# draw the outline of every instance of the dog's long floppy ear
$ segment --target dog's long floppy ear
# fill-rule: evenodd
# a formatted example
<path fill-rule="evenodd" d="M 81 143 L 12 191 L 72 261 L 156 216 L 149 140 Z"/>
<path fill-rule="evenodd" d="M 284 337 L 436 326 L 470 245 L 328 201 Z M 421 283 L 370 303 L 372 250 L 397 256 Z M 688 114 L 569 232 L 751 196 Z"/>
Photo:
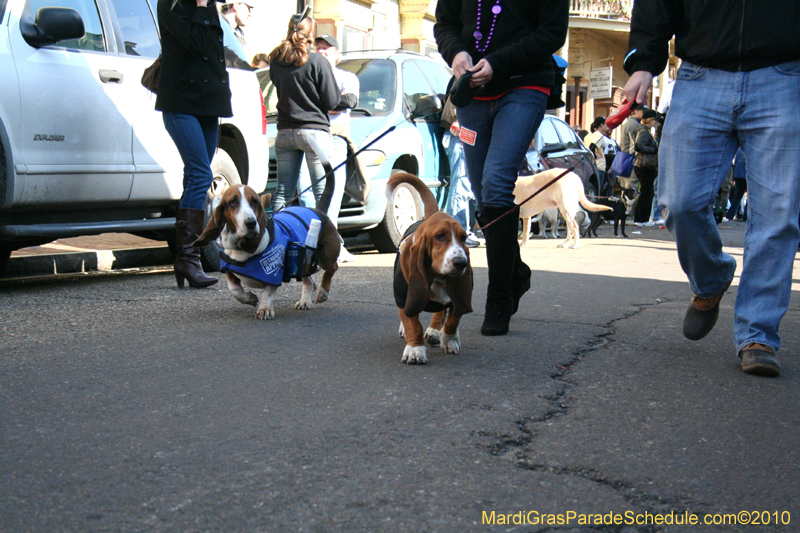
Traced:
<path fill-rule="evenodd" d="M 473 274 L 471 266 L 468 266 L 463 275 L 459 277 L 447 277 L 446 282 L 446 290 L 453 303 L 453 314 L 458 317 L 473 311 L 471 303 L 471 298 L 473 290 Z"/>
<path fill-rule="evenodd" d="M 261 197 L 261 204 L 262 206 L 265 210 L 269 208 L 272 204 L 272 195 L 271 193 L 267 193 L 262 196 Z"/>
<path fill-rule="evenodd" d="M 424 309 L 429 299 L 429 288 L 432 282 L 432 277 L 429 273 L 431 269 L 426 265 L 429 262 L 426 239 L 417 233 L 414 242 L 402 256 L 401 267 L 408 284 L 408 289 L 404 312 L 409 317 L 418 316 Z"/>
<path fill-rule="evenodd" d="M 193 246 L 203 247 L 219 237 L 225 224 L 224 215 L 225 206 L 221 203 L 219 204 L 208 222 L 205 229 L 198 239 L 193 244 Z"/>

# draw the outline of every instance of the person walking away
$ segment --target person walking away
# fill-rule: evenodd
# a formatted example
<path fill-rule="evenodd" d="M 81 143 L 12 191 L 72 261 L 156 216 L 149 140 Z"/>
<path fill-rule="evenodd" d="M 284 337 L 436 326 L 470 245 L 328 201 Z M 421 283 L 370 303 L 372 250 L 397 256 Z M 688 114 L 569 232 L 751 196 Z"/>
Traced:
<path fill-rule="evenodd" d="M 484 321 L 481 327 L 482 335 L 505 335 L 508 331 L 511 317 L 517 310 L 521 297 L 530 287 L 530 269 L 521 259 L 518 241 L 518 209 L 514 209 L 513 189 L 521 162 L 543 118 L 556 74 L 556 65 L 552 55 L 563 46 L 568 32 L 569 0 L 536 1 L 526 0 L 507 0 L 492 2 L 485 0 L 438 0 L 434 34 L 440 53 L 453 70 L 455 78 L 460 78 L 468 71 L 472 74 L 469 83 L 476 95 L 469 104 L 457 111 L 468 174 L 476 201 L 477 218 L 485 230 L 489 281 Z"/>
<path fill-rule="evenodd" d="M 636 154 L 634 168 L 640 184 L 640 194 L 635 208 L 634 223 L 647 223 L 650 217 L 654 195 L 654 184 L 658 174 L 658 144 L 651 132 L 657 113 L 651 109 L 645 109 L 640 124 L 636 130 L 634 147 Z"/>
<path fill-rule="evenodd" d="M 311 180 L 314 197 L 318 202 L 323 190 L 325 170 L 309 139 L 313 139 L 330 161 L 332 143 L 328 111 L 334 109 L 339 103 L 341 96 L 331 65 L 325 57 L 309 51 L 313 42 L 314 20 L 304 14 L 291 17 L 286 37 L 269 55 L 270 75 L 278 96 L 277 135 L 275 142 L 277 166 L 277 184 L 273 202 L 273 210 L 280 210 L 295 193 L 302 163 L 305 156 Z"/>
<path fill-rule="evenodd" d="M 677 74 L 660 147 L 661 203 L 667 208 L 666 226 L 674 236 L 679 257 L 694 296 L 684 318 L 683 334 L 692 341 L 705 337 L 716 324 L 720 301 L 734 277 L 737 261 L 725 251 L 713 213 L 713 201 L 737 149 L 741 148 L 747 162 L 748 216 L 741 273 L 734 306 L 733 342 L 743 372 L 766 376 L 780 376 L 780 366 L 775 354 L 780 347 L 779 325 L 789 306 L 795 256 L 800 240 L 800 148 L 795 141 L 800 133 L 800 108 L 797 104 L 800 75 L 800 9 L 782 0 L 743 2 L 739 0 L 718 0 L 710 10 L 709 3 L 690 0 L 637 0 L 633 7 L 629 46 L 623 67 L 631 76 L 624 90 L 626 99 L 644 102 L 654 76 L 663 70 L 668 60 L 669 41 L 675 36 L 675 53 L 683 60 Z"/>
<path fill-rule="evenodd" d="M 732 192 L 730 196 L 730 200 L 731 204 L 726 216 L 729 221 L 738 220 L 743 221 L 747 221 L 747 213 L 745 208 L 744 214 L 740 216 L 739 214 L 741 203 L 747 190 L 747 179 L 746 160 L 740 148 L 736 154 L 733 165 L 733 181 Z"/>
<path fill-rule="evenodd" d="M 613 143 L 607 135 L 609 130 L 605 123 L 605 117 L 601 116 L 595 118 L 590 127 L 591 131 L 584 140 L 585 144 L 595 156 L 595 163 L 600 174 L 600 182 L 605 184 L 607 175 L 606 172 L 607 167 L 606 162 L 607 145 Z"/>
<path fill-rule="evenodd" d="M 640 106 L 633 110 L 622 126 L 620 145 L 620 150 L 629 154 L 635 154 L 635 137 L 636 131 L 639 126 L 645 108 Z M 634 167 L 629 177 L 624 177 L 620 176 L 620 184 L 623 189 L 630 189 L 639 190 L 639 181 Z M 638 202 L 638 197 L 637 202 L 631 206 L 628 214 L 632 214 Z"/>
<path fill-rule="evenodd" d="M 183 287 L 186 279 L 191 287 L 206 287 L 217 283 L 219 279 L 205 275 L 200 260 L 200 249 L 192 245 L 203 231 L 205 214 L 202 208 L 213 179 L 211 164 L 218 140 L 218 118 L 232 116 L 231 98 L 222 40 L 223 33 L 214 0 L 159 0 L 157 7 L 162 49 L 162 65 L 155 109 L 161 111 L 165 127 L 176 146 L 184 164 L 183 190 L 176 218 L 176 255 L 174 270 L 178 286 Z"/>
<path fill-rule="evenodd" d="M 466 246 L 471 247 L 477 247 L 480 243 L 472 231 L 470 224 L 470 200 L 474 199 L 466 169 L 463 147 L 459 138 L 460 128 L 457 117 L 456 108 L 447 97 L 442 112 L 441 126 L 443 133 L 442 144 L 447 155 L 450 169 L 450 180 L 447 199 L 445 203 L 445 212 L 454 217 L 467 233 Z"/>
<path fill-rule="evenodd" d="M 348 142 L 350 142 L 350 133 L 351 109 L 356 108 L 358 104 L 360 85 L 358 78 L 354 73 L 338 68 L 338 64 L 341 56 L 338 40 L 329 34 L 323 34 L 315 39 L 315 51 L 324 56 L 330 63 L 341 94 L 340 100 L 337 106 L 329 112 L 330 125 L 332 136 L 332 152 L 331 165 L 335 168 L 346 161 L 348 155 Z M 342 165 L 335 173 L 335 186 L 329 210 L 327 214 L 338 229 L 338 218 L 344 193 L 347 176 L 347 165 Z M 344 262 L 355 260 L 355 256 L 344 247 L 344 242 L 340 235 L 342 243 L 339 261 Z"/>

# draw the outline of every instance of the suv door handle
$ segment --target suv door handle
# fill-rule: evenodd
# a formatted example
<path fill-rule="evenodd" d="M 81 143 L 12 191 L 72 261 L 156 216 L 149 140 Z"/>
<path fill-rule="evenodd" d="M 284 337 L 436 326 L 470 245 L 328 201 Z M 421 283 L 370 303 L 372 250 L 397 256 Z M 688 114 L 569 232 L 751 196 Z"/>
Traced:
<path fill-rule="evenodd" d="M 115 83 L 119 84 L 123 82 L 124 77 L 122 73 L 116 70 L 100 69 L 99 72 L 99 77 L 103 83 Z"/>

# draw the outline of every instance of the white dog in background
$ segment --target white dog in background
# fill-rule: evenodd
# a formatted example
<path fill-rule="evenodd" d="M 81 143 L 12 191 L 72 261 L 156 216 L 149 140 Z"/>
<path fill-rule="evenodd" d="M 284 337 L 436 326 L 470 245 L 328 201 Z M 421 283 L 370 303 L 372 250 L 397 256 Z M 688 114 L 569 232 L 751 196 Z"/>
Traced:
<path fill-rule="evenodd" d="M 522 176 L 517 179 L 513 193 L 515 197 L 515 204 L 521 205 L 519 216 L 523 219 L 523 228 L 529 228 L 531 217 L 553 207 L 558 208 L 565 221 L 567 229 L 567 239 L 557 247 L 578 248 L 580 236 L 579 224 L 575 219 L 581 207 L 591 211 L 606 211 L 612 208 L 590 202 L 586 197 L 581 179 L 574 172 L 569 172 L 531 199 L 526 201 L 533 194 L 562 173 L 563 169 L 556 168 L 547 170 L 530 176 Z M 523 232 L 523 246 L 527 241 L 527 232 Z"/>
<path fill-rule="evenodd" d="M 523 234 L 520 242 L 521 246 L 525 246 L 528 241 L 528 236 L 524 231 L 524 227 L 528 228 L 528 234 L 530 233 L 530 222 L 538 223 L 538 231 L 537 236 L 541 238 L 548 238 L 547 233 L 547 228 L 549 227 L 553 238 L 560 238 L 559 229 L 560 221 L 564 219 L 560 216 L 558 208 L 552 207 L 531 218 L 522 218 Z M 590 218 L 587 212 L 581 208 L 577 213 L 575 217 L 577 223 L 580 229 L 581 235 L 588 228 L 591 222 Z"/>

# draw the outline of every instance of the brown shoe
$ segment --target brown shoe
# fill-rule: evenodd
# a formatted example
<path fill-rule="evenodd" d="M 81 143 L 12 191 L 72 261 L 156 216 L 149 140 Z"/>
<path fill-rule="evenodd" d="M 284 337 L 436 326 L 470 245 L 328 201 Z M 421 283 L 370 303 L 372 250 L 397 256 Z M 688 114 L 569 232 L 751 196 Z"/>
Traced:
<path fill-rule="evenodd" d="M 714 296 L 707 298 L 701 298 L 696 295 L 693 298 L 691 303 L 686 312 L 683 323 L 683 333 L 686 338 L 694 341 L 699 340 L 706 336 L 713 328 L 719 316 L 719 303 L 732 282 L 732 278 L 727 284 L 724 289 Z"/>
<path fill-rule="evenodd" d="M 768 346 L 756 343 L 751 343 L 744 347 L 739 354 L 742 370 L 751 374 L 777 378 L 780 374 L 780 366 L 772 348 Z"/>

